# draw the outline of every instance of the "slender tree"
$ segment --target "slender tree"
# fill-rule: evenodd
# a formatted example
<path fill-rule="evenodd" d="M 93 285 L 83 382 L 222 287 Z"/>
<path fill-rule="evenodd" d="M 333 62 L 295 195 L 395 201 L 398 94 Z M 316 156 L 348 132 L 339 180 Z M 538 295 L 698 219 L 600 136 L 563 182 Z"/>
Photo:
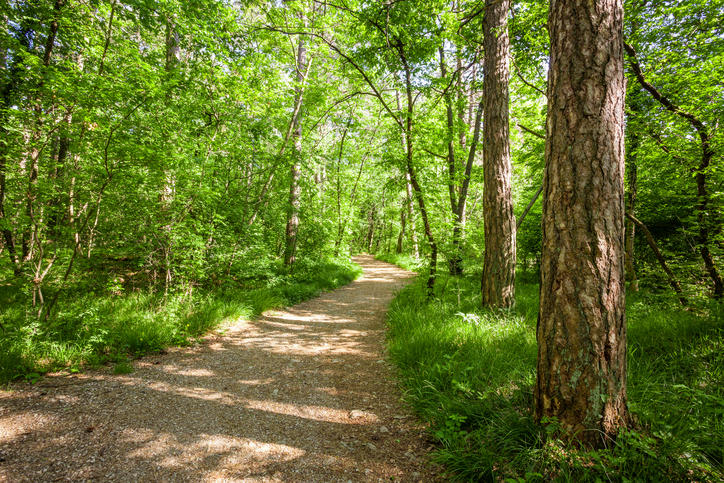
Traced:
<path fill-rule="evenodd" d="M 542 227 L 543 231 L 539 318 L 537 331 L 538 355 L 535 395 L 535 415 L 538 420 L 557 418 L 564 439 L 598 447 L 614 436 L 628 423 L 626 388 L 626 329 L 624 303 L 624 103 L 625 89 L 622 34 L 623 0 L 551 0 L 548 20 L 551 48 L 548 94 L 548 110 Z"/>
<path fill-rule="evenodd" d="M 301 113 L 294 117 L 293 140 L 293 159 L 290 168 L 290 182 L 284 255 L 284 264 L 289 267 L 294 263 L 297 241 L 298 231 L 301 187 L 299 183 L 301 176 L 301 166 L 302 136 Z M 295 93 L 298 104 L 301 105 L 304 92 L 304 85 L 307 60 L 305 41 L 301 35 L 297 51 L 296 80 Z"/>

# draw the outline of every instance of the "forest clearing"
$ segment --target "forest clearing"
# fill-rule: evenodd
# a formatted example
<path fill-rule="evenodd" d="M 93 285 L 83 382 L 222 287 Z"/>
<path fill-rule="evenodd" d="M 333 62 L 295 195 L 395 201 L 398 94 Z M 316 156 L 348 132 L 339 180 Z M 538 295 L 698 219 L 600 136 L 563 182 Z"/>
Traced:
<path fill-rule="evenodd" d="M 724 186 L 724 0 L 249 0 L 163 0 L 0 1 L 0 480 L 447 481 L 724 481 Z"/>

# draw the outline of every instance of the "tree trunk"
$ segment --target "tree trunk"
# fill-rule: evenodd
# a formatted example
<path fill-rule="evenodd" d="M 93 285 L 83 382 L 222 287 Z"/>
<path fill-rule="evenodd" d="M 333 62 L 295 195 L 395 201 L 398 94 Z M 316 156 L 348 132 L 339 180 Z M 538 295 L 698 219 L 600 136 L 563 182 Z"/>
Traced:
<path fill-rule="evenodd" d="M 457 183 L 455 151 L 455 141 L 454 137 L 455 123 L 451 96 L 448 90 L 444 95 L 446 110 L 446 142 L 447 154 L 446 159 L 448 167 L 448 185 L 449 199 L 453 216 L 452 248 L 448 262 L 450 275 L 457 276 L 462 275 L 460 245 L 461 230 L 459 216 L 459 205 Z M 447 67 L 443 47 L 439 48 L 441 79 L 447 78 Z"/>
<path fill-rule="evenodd" d="M 413 189 L 409 170 L 405 169 L 406 191 L 407 217 L 409 225 L 409 232 L 413 250 L 414 257 L 418 260 L 420 256 L 418 238 L 415 227 L 414 214 L 414 208 Z M 401 140 L 403 152 L 407 154 L 408 150 L 407 131 L 403 128 L 401 132 Z M 398 112 L 402 110 L 399 91 L 396 91 L 396 100 Z"/>
<path fill-rule="evenodd" d="M 176 184 L 175 173 L 169 169 L 164 169 L 163 182 L 159 196 L 161 214 L 163 219 L 161 248 L 163 260 L 164 280 L 164 290 L 167 295 L 171 286 L 173 275 L 173 214 L 172 207 L 175 196 Z M 170 77 L 177 68 L 180 57 L 180 42 L 173 18 L 167 18 L 166 22 L 165 45 L 165 73 Z M 172 91 L 166 91 L 167 102 L 171 100 Z"/>
<path fill-rule="evenodd" d="M 12 265 L 15 276 L 19 276 L 21 272 L 21 260 L 19 256 L 15 231 L 12 227 L 11 220 L 5 210 L 5 198 L 8 193 L 7 188 L 7 171 L 10 158 L 10 143 L 3 141 L 0 145 L 0 231 Z M 9 140 L 10 132 L 6 127 L 11 106 L 17 101 L 19 88 L 22 84 L 24 66 L 22 57 L 13 56 L 9 71 L 2 76 L 3 82 L 0 88 L 0 133 L 0 139 Z M 27 35 L 20 35 L 21 43 L 25 49 L 30 50 Z M 8 69 L 6 51 L 3 49 L 3 70 Z M 7 29 L 7 16 L 3 16 L 3 28 Z M 27 30 L 23 28 L 23 33 L 28 34 Z M 10 35 L 6 31 L 3 35 Z"/>
<path fill-rule="evenodd" d="M 513 305 L 516 258 L 516 236 L 511 187 L 512 170 L 509 143 L 509 97 L 508 90 L 510 49 L 507 24 L 507 16 L 510 5 L 510 0 L 487 0 L 484 18 L 484 41 L 485 45 L 484 78 L 485 119 L 483 127 L 484 175 L 484 227 L 485 249 L 482 283 L 482 305 L 490 307 L 509 307 Z"/>
<path fill-rule="evenodd" d="M 375 215 L 375 207 L 371 207 L 368 213 L 368 228 L 366 238 L 366 253 L 372 253 L 372 248 L 374 237 L 376 220 Z"/>
<path fill-rule="evenodd" d="M 538 356 L 535 392 L 535 417 L 539 421 L 554 417 L 560 425 L 562 439 L 588 446 L 601 446 L 615 436 L 629 421 L 626 392 L 626 345 L 624 255 L 624 106 L 625 86 L 622 44 L 623 0 L 602 0 L 595 2 L 580 0 L 551 0 L 548 23 L 551 38 L 545 173 L 542 226 L 543 230 L 539 318 L 537 330 Z"/>
<path fill-rule="evenodd" d="M 401 226 L 397 241 L 396 250 L 397 255 L 403 253 L 403 244 L 405 235 L 406 227 L 406 207 L 403 206 L 400 212 L 400 216 Z"/>
<path fill-rule="evenodd" d="M 290 168 L 290 188 L 289 193 L 284 256 L 284 265 L 291 267 L 295 261 L 298 232 L 300 200 L 301 188 L 299 182 L 301 175 L 301 144 L 302 138 L 301 113 L 294 118 L 293 144 L 294 148 L 292 164 Z M 300 99 L 303 94 L 303 84 L 305 79 L 306 51 L 304 40 L 300 37 L 297 55 L 297 84 L 295 88 L 297 99 Z"/>
<path fill-rule="evenodd" d="M 516 231 L 519 229 L 522 223 L 529 212 L 541 194 L 543 189 L 543 185 L 536 191 L 536 192 L 526 207 L 521 215 L 516 222 Z"/>
<path fill-rule="evenodd" d="M 413 254 L 416 259 L 419 259 L 420 255 L 419 248 L 419 243 L 413 215 L 414 215 L 414 204 L 412 192 L 412 186 L 410 180 L 410 175 L 407 171 L 405 174 L 406 178 L 406 194 L 407 216 L 409 226 L 408 230 L 410 235 L 410 239 L 412 244 Z"/>
<path fill-rule="evenodd" d="M 417 201 L 423 223 L 424 232 L 430 248 L 430 255 L 429 270 L 427 284 L 427 292 L 429 297 L 433 295 L 436 278 L 438 249 L 436 241 L 432 231 L 421 186 L 418 181 L 415 169 L 413 163 L 413 147 L 412 132 L 414 109 L 414 104 L 412 84 L 412 71 L 402 48 L 399 51 L 401 60 L 403 64 L 405 73 L 405 86 L 407 106 L 404 126 L 406 154 L 406 162 L 407 178 Z"/>
<path fill-rule="evenodd" d="M 339 248 L 342 242 L 344 234 L 345 224 L 343 220 L 341 200 L 342 189 L 341 176 L 341 166 L 344 147 L 344 143 L 346 138 L 350 123 L 348 122 L 343 132 L 340 142 L 340 146 L 336 169 L 336 179 L 337 183 L 336 198 L 337 220 L 337 236 L 335 240 L 335 256 L 339 256 Z"/>

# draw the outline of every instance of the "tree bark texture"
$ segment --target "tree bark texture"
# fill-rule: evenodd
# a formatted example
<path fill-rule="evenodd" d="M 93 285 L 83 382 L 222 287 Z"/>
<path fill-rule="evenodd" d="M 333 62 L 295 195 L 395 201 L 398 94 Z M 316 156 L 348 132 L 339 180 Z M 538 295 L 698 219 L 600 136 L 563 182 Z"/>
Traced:
<path fill-rule="evenodd" d="M 623 0 L 551 0 L 548 23 L 551 41 L 542 229 L 543 233 L 539 317 L 537 331 L 538 353 L 535 410 L 536 419 L 557 418 L 564 439 L 588 446 L 599 446 L 628 424 L 626 388 L 626 345 L 624 255 L 624 107 L 625 88 L 622 36 Z"/>
<path fill-rule="evenodd" d="M 300 199 L 301 189 L 299 182 L 301 177 L 301 144 L 302 136 L 301 113 L 294 118 L 294 125 L 293 138 L 294 146 L 293 161 L 290 168 L 290 188 L 289 193 L 284 256 L 284 265 L 291 266 L 295 261 L 299 220 Z M 300 37 L 297 56 L 297 78 L 296 95 L 301 107 L 301 96 L 303 96 L 303 84 L 305 79 L 306 51 L 304 40 Z"/>
<path fill-rule="evenodd" d="M 483 133 L 484 173 L 484 228 L 485 250 L 482 283 L 482 305 L 490 307 L 511 307 L 514 301 L 514 286 L 516 259 L 516 237 L 511 186 L 512 169 L 509 142 L 509 98 L 508 87 L 510 72 L 509 66 L 510 48 L 507 23 L 507 14 L 510 7 L 510 0 L 487 0 L 483 23 L 485 56 L 484 65 L 484 97 L 485 101 Z"/>

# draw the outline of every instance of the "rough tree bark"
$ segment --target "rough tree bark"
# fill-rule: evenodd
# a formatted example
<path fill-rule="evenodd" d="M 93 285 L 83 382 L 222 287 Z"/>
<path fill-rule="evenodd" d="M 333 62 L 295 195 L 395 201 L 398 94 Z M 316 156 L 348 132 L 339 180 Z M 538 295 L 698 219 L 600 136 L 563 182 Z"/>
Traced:
<path fill-rule="evenodd" d="M 511 187 L 512 170 L 509 143 L 509 101 L 508 86 L 510 73 L 509 64 L 510 48 L 507 24 L 507 16 L 510 5 L 510 0 L 486 0 L 486 8 L 483 21 L 485 54 L 484 69 L 484 97 L 485 101 L 483 133 L 484 173 L 484 228 L 485 250 L 482 283 L 482 305 L 490 307 L 511 307 L 514 301 L 514 286 L 516 259 L 516 236 Z"/>
<path fill-rule="evenodd" d="M 547 27 L 551 40 L 542 227 L 543 231 L 539 317 L 537 331 L 538 353 L 535 410 L 536 419 L 555 418 L 559 422 L 563 440 L 599 447 L 629 422 L 626 391 L 626 328 L 624 303 L 625 287 L 623 254 L 624 222 L 624 105 L 625 87 L 622 38 L 623 0 L 551 0 Z"/>

